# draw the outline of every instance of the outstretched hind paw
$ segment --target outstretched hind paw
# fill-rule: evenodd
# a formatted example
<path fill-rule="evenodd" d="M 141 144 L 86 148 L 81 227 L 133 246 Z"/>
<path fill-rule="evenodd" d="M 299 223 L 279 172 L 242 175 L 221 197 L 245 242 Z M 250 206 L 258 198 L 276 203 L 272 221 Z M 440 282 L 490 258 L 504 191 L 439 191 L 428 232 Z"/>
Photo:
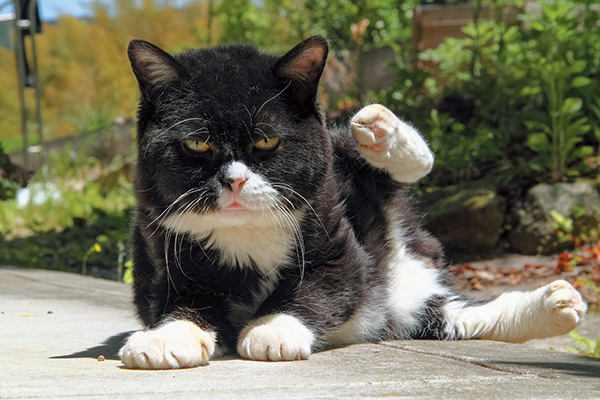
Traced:
<path fill-rule="evenodd" d="M 364 107 L 351 119 L 351 130 L 359 151 L 368 162 L 375 167 L 383 169 L 389 172 L 393 179 L 400 182 L 414 182 L 429 173 L 433 164 L 433 157 L 427 145 L 416 130 L 396 117 L 390 110 L 378 103 Z"/>
<path fill-rule="evenodd" d="M 547 285 L 543 288 L 545 297 L 542 302 L 547 313 L 548 323 L 555 329 L 556 335 L 564 334 L 574 329 L 585 313 L 587 308 L 580 295 L 572 285 L 563 280 L 557 280 Z"/>

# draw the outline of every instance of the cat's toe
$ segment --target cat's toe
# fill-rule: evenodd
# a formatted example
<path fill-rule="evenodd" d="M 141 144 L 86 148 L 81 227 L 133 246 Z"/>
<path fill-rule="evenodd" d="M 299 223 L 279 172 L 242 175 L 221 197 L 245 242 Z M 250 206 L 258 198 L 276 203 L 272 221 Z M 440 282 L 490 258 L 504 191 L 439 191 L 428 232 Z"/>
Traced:
<path fill-rule="evenodd" d="M 238 343 L 238 352 L 242 357 L 254 360 L 269 361 L 282 361 L 303 360 L 308 359 L 311 353 L 311 347 L 314 340 L 314 336 L 312 332 L 302 324 L 299 320 L 292 316 L 283 314 L 275 314 L 255 320 L 241 332 Z"/>
<path fill-rule="evenodd" d="M 140 331 L 133 334 L 128 340 L 119 353 L 124 366 L 128 368 L 151 369 L 173 369 L 194 367 L 207 364 L 210 357 L 215 351 L 215 333 L 204 331 L 189 321 L 172 321 L 159 328 L 147 331 Z"/>
<path fill-rule="evenodd" d="M 391 135 L 398 125 L 398 119 L 390 110 L 383 106 L 378 104 L 374 104 L 365 107 L 358 112 L 351 120 L 351 129 L 358 148 L 364 156 L 371 158 L 375 161 L 380 162 L 385 162 L 390 156 L 389 151 Z"/>
<path fill-rule="evenodd" d="M 362 108 L 351 120 L 351 130 L 358 149 L 366 161 L 375 167 L 386 170 L 395 181 L 409 183 L 414 182 L 429 173 L 433 164 L 433 156 L 424 140 L 415 129 L 401 120 L 383 105 L 373 104 Z"/>
<path fill-rule="evenodd" d="M 558 280 L 548 284 L 545 288 L 545 294 L 544 305 L 547 311 L 550 322 L 556 331 L 556 334 L 565 334 L 575 328 L 578 323 L 582 318 L 587 310 L 587 306 L 581 296 L 573 286 L 564 280 Z"/>

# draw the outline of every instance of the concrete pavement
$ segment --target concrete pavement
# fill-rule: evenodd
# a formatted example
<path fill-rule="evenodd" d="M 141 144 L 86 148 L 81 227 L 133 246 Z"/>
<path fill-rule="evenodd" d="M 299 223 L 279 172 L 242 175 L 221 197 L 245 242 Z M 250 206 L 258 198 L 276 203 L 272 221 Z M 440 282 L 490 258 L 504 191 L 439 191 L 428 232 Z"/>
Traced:
<path fill-rule="evenodd" d="M 59 272 L 0 267 L 0 399 L 27 398 L 85 398 L 147 399 L 170 398 L 193 399 L 205 398 L 290 399 L 300 398 L 387 397 L 463 399 L 600 399 L 600 360 L 567 353 L 547 350 L 549 341 L 518 345 L 484 341 L 441 342 L 425 341 L 400 341 L 356 345 L 315 354 L 307 361 L 272 363 L 249 361 L 233 358 L 212 361 L 208 366 L 184 370 L 148 371 L 122 369 L 116 353 L 129 332 L 140 328 L 131 305 L 130 287 L 123 284 Z M 600 336 L 600 316 L 586 318 L 579 331 L 584 334 Z M 572 339 L 568 336 L 552 340 L 572 345 Z"/>

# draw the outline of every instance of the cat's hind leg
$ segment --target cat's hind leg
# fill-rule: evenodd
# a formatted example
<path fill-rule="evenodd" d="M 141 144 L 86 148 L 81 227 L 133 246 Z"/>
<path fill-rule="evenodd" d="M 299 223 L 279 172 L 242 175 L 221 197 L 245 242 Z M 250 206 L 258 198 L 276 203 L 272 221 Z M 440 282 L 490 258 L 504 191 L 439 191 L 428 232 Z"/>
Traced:
<path fill-rule="evenodd" d="M 351 120 L 351 131 L 359 150 L 367 161 L 373 166 L 386 170 L 397 182 L 411 183 L 416 181 L 429 173 L 433 165 L 433 156 L 427 144 L 418 132 L 412 127 L 398 118 L 387 108 L 378 104 L 372 104 L 361 109 Z"/>
<path fill-rule="evenodd" d="M 517 343 L 565 334 L 574 329 L 584 315 L 587 308 L 580 295 L 569 283 L 563 280 L 558 280 L 531 292 L 510 292 L 504 293 L 497 298 L 482 305 L 468 305 L 466 301 L 454 300 L 449 302 L 443 306 L 443 311 L 445 323 L 445 332 L 441 336 L 451 339 L 485 339 Z"/>
<path fill-rule="evenodd" d="M 155 329 L 135 332 L 121 349 L 119 353 L 122 363 L 128 368 L 151 369 L 173 369 L 194 367 L 207 364 L 209 359 L 215 351 L 215 344 L 216 334 L 202 329 L 192 322 L 185 320 L 168 320 Z"/>

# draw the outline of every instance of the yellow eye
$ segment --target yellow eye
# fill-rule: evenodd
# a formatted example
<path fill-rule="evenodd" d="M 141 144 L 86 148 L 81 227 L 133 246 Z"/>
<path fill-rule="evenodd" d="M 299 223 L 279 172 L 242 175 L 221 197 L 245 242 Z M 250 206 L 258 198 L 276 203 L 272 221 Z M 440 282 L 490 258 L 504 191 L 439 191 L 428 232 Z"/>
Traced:
<path fill-rule="evenodd" d="M 190 139 L 185 141 L 185 145 L 190 149 L 195 152 L 202 153 L 202 152 L 206 152 L 210 147 L 207 143 L 197 140 Z"/>
<path fill-rule="evenodd" d="M 276 138 L 267 138 L 258 140 L 254 145 L 256 149 L 263 150 L 271 150 L 275 148 L 279 143 L 279 138 L 275 137 Z"/>

